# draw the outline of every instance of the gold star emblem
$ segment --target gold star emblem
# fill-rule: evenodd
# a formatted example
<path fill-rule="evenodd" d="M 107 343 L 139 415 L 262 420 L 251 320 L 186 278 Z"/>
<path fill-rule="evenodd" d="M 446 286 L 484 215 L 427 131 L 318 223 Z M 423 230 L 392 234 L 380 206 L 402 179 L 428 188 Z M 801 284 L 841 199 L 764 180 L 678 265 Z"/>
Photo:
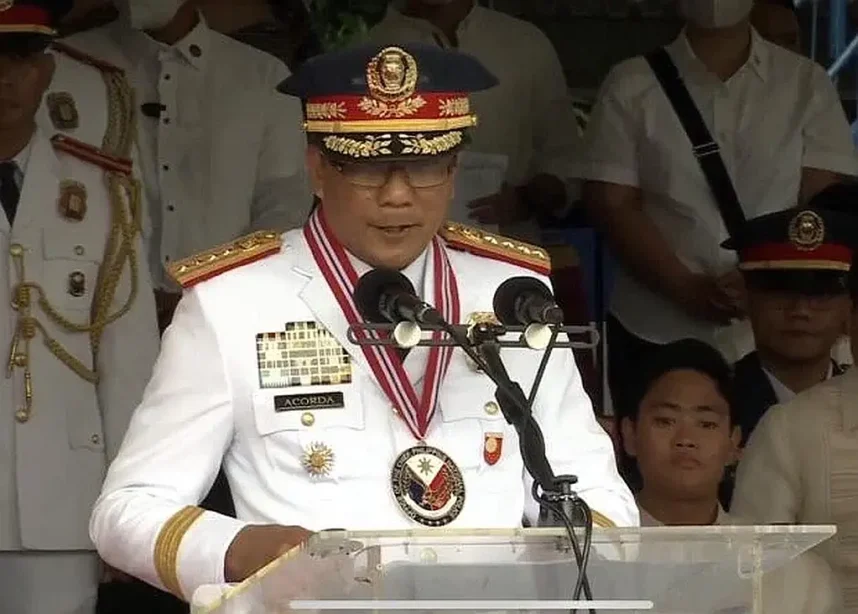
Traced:
<path fill-rule="evenodd" d="M 421 474 L 426 475 L 430 474 L 433 468 L 432 463 L 428 459 L 424 458 L 419 461 L 419 470 Z"/>
<path fill-rule="evenodd" d="M 309 446 L 305 450 L 301 460 L 302 465 L 311 476 L 318 477 L 327 476 L 333 467 L 335 455 L 329 446 L 322 443 L 314 443 Z"/>

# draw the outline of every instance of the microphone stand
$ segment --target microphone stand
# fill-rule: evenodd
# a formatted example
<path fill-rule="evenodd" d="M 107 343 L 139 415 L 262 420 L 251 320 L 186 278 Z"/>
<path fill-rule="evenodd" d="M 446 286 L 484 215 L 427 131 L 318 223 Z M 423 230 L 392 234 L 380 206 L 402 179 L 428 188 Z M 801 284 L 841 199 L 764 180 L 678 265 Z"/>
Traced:
<path fill-rule="evenodd" d="M 578 575 L 572 599 L 579 600 L 582 589 L 587 600 L 593 600 L 586 574 L 592 533 L 592 515 L 588 506 L 571 487 L 579 480 L 573 475 L 555 476 L 547 459 L 543 434 L 531 411 L 531 406 L 537 390 L 532 391 L 530 401 L 525 395 L 520 385 L 512 381 L 500 357 L 500 348 L 506 345 L 498 339 L 508 331 L 506 326 L 480 323 L 470 328 L 471 339 L 463 330 L 442 320 L 437 324 L 477 365 L 497 386 L 495 396 L 506 421 L 515 428 L 519 438 L 520 451 L 525 468 L 534 480 L 532 495 L 540 505 L 540 521 L 550 513 L 553 521 L 549 526 L 564 526 L 572 545 L 578 567 Z M 582 552 L 575 529 L 576 524 L 583 525 L 585 532 L 585 544 Z M 558 346 L 555 333 L 548 349 Z M 540 372 L 544 373 L 547 359 L 540 366 Z"/>
<path fill-rule="evenodd" d="M 479 323 L 472 328 L 470 340 L 485 364 L 481 365 L 488 376 L 498 384 L 495 397 L 507 422 L 515 428 L 519 436 L 519 447 L 525 468 L 534 480 L 532 495 L 540 506 L 540 522 L 551 519 L 547 526 L 565 526 L 574 552 L 579 571 L 572 599 L 579 600 L 582 590 L 587 600 L 593 599 L 586 573 L 586 568 L 589 558 L 592 533 L 592 513 L 588 506 L 573 489 L 578 480 L 577 476 L 569 475 L 555 476 L 547 458 L 543 433 L 532 412 L 532 406 L 547 358 L 556 337 L 554 333 L 529 400 L 525 395 L 520 385 L 511 379 L 501 359 L 498 338 L 504 334 L 504 327 L 487 323 Z M 584 527 L 585 541 L 583 550 L 580 545 L 575 530 L 575 526 Z"/>

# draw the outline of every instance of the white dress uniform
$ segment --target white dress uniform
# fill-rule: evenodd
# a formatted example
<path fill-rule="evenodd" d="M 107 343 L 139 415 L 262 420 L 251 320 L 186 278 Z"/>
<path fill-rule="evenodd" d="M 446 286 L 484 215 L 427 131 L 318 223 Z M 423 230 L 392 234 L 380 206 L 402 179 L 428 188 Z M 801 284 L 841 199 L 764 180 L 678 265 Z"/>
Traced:
<path fill-rule="evenodd" d="M 253 229 L 272 228 L 281 231 L 302 226 L 310 209 L 311 199 L 304 169 L 305 138 L 301 129 L 301 108 L 297 100 L 278 94 L 274 89 L 289 73 L 283 63 L 270 55 L 211 30 L 202 17 L 193 31 L 173 46 L 160 44 L 141 31 L 131 29 L 119 21 L 63 40 L 70 47 L 123 69 L 135 90 L 137 138 L 133 157 L 143 180 L 144 238 L 150 253 L 149 262 L 156 288 L 177 290 L 164 269 L 174 261 L 231 240 Z M 103 84 L 81 81 L 81 66 L 60 64 L 55 79 L 64 83 L 64 89 L 74 94 L 80 105 L 104 105 L 103 96 L 92 92 Z M 145 116 L 140 107 L 153 104 L 158 118 Z"/>
<path fill-rule="evenodd" d="M 0 310 L 0 345 L 4 350 L 4 376 L 0 381 L 0 574 L 1 613 L 20 614 L 89 614 L 93 610 L 97 587 L 98 562 L 86 525 L 110 460 L 117 452 L 134 409 L 151 374 L 159 343 L 151 283 L 139 236 L 134 227 L 127 184 L 109 183 L 117 192 L 111 197 L 103 165 L 111 160 L 94 149 L 70 140 L 54 142 L 43 131 L 37 131 L 23 157 L 21 199 L 11 228 L 5 216 L 0 216 L 0 249 L 8 263 L 0 269 Z"/>
<path fill-rule="evenodd" d="M 803 392 L 787 403 L 773 407 L 764 416 L 750 438 L 739 466 L 732 508 L 734 513 L 759 523 L 785 522 L 807 524 L 836 524 L 838 533 L 820 546 L 819 550 L 837 574 L 844 592 L 845 612 L 858 613 L 858 372 L 853 368 L 846 373 Z"/>
<path fill-rule="evenodd" d="M 277 523 L 317 530 L 336 527 L 358 530 L 405 529 L 420 527 L 401 510 L 391 490 L 391 468 L 400 453 L 418 443 L 374 378 L 364 353 L 347 339 L 348 324 L 301 230 L 282 236 L 260 234 L 231 246 L 214 249 L 177 267 L 180 277 L 208 278 L 187 291 L 164 338 L 164 346 L 145 398 L 137 411 L 120 454 L 110 470 L 91 522 L 91 535 L 105 561 L 136 576 L 190 598 L 197 586 L 222 583 L 225 552 L 238 531 L 249 523 Z M 494 400 L 495 387 L 487 377 L 473 370 L 463 352 L 454 350 L 424 442 L 445 452 L 461 470 L 466 495 L 463 508 L 450 527 L 513 528 L 536 516 L 514 429 L 508 425 Z M 598 522 L 630 526 L 639 523 L 636 503 L 616 469 L 611 440 L 597 423 L 570 351 L 558 351 L 551 359 L 533 411 L 546 437 L 547 454 L 556 473 L 579 475 L 578 491 L 596 512 Z M 535 274 L 518 265 L 453 250 L 456 238 L 482 236 L 486 246 L 502 244 L 497 238 L 461 229 L 447 231 L 447 254 L 461 292 L 461 317 L 491 311 L 495 289 L 508 277 Z M 269 388 L 267 370 L 285 366 L 270 363 L 268 342 L 279 351 L 298 351 L 315 330 L 319 340 L 349 373 L 341 385 L 313 384 L 306 372 L 308 360 L 284 364 L 294 372 Z M 223 460 L 235 501 L 238 520 L 194 508 L 209 489 Z M 511 376 L 528 391 L 542 354 L 523 349 L 502 351 Z M 404 271 L 421 294 L 432 297 L 433 262 L 426 252 Z M 425 356 L 419 347 L 404 361 L 409 377 L 419 391 Z M 218 275 L 218 271 L 273 251 L 277 253 Z M 507 259 L 521 258 L 520 246 L 509 243 Z M 357 271 L 369 268 L 351 259 Z"/>
<path fill-rule="evenodd" d="M 823 558 L 812 552 L 806 552 L 785 565 L 764 575 L 763 590 L 763 614 L 841 614 L 843 605 L 841 591 L 830 568 Z M 731 525 L 742 524 L 729 514 L 719 505 L 718 514 L 714 525 Z M 640 513 L 641 527 L 665 526 L 642 507 Z"/>

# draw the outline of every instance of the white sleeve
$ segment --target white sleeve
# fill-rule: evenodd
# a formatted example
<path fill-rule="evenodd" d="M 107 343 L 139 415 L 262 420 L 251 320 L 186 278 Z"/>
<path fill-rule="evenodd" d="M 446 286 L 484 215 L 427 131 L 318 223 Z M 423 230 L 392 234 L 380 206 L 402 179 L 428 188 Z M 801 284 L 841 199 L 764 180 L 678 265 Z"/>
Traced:
<path fill-rule="evenodd" d="M 814 65 L 811 83 L 812 93 L 808 111 L 809 117 L 803 128 L 804 147 L 802 161 L 803 167 L 825 170 L 845 175 L 858 176 L 858 162 L 850 128 L 836 88 L 822 67 Z"/>
<path fill-rule="evenodd" d="M 637 129 L 634 116 L 623 99 L 622 92 L 626 86 L 623 74 L 613 69 L 605 80 L 601 88 L 589 119 L 584 139 L 584 158 L 579 173 L 582 179 L 636 187 L 640 185 L 639 173 Z"/>
<path fill-rule="evenodd" d="M 210 489 L 234 432 L 232 397 L 217 339 L 207 320 L 197 291 L 190 291 L 180 302 L 172 324 L 164 336 L 162 350 L 142 402 L 135 412 L 120 450 L 110 468 L 101 494 L 95 505 L 90 523 L 90 535 L 101 556 L 108 564 L 188 600 L 199 585 L 223 583 L 224 579 L 224 556 L 233 539 L 246 523 L 196 507 Z"/>

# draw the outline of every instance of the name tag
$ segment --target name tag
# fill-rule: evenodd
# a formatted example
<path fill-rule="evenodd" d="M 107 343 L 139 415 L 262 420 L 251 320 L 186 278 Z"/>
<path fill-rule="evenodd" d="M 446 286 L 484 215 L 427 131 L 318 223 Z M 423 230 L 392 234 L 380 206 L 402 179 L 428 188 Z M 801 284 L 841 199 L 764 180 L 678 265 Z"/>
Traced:
<path fill-rule="evenodd" d="M 343 392 L 327 392 L 329 393 L 282 395 L 274 396 L 274 406 L 275 412 L 303 411 L 310 410 L 333 409 L 340 409 L 345 407 L 344 396 Z"/>

